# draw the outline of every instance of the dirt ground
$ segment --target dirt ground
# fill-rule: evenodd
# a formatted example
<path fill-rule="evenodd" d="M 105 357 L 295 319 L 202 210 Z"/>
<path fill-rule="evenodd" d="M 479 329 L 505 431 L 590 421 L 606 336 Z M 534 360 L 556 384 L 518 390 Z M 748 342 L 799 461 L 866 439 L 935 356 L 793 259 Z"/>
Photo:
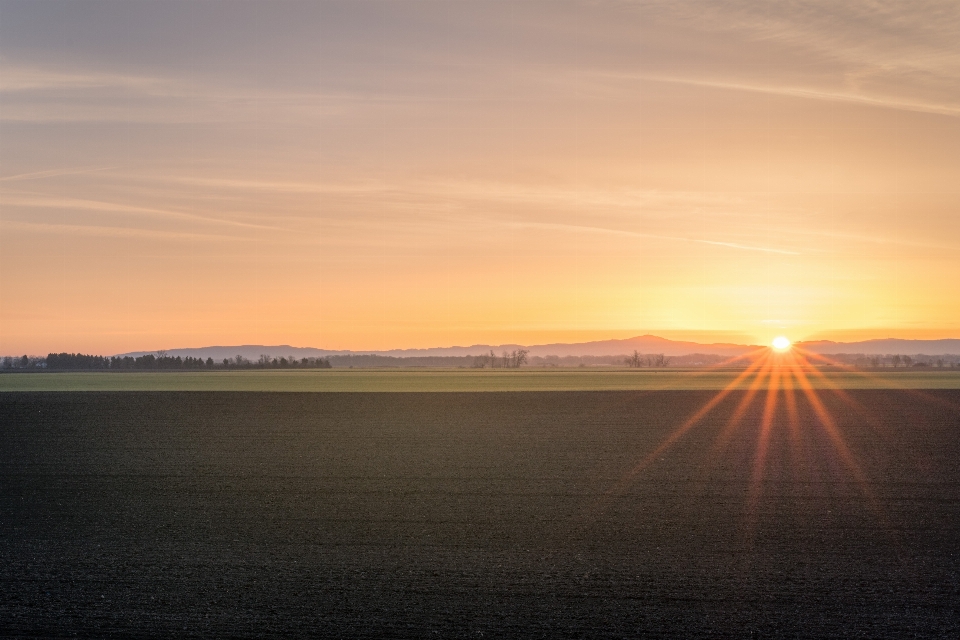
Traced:
<path fill-rule="evenodd" d="M 0 635 L 31 637 L 574 637 L 957 637 L 960 633 L 960 391 L 859 390 L 795 396 L 795 413 L 782 390 L 767 413 L 765 390 L 737 413 L 746 393 L 735 391 L 680 436 L 677 429 L 717 394 L 712 391 L 452 393 L 0 393 Z"/>

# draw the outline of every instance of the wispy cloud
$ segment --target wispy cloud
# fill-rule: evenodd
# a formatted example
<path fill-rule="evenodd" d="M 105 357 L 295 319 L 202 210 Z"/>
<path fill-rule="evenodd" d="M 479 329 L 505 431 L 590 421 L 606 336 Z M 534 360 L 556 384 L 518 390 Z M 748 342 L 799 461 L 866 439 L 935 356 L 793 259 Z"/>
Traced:
<path fill-rule="evenodd" d="M 960 246 L 934 242 L 910 240 L 901 236 L 897 237 L 871 235 L 860 233 L 847 233 L 817 229 L 801 229 L 789 227 L 780 228 L 779 233 L 784 234 L 829 238 L 871 244 L 944 250 L 954 252 L 960 252 Z"/>
<path fill-rule="evenodd" d="M 46 178 L 85 174 L 111 170 L 117 167 L 92 167 L 93 168 L 57 169 L 32 172 L 0 177 L 0 182 L 12 182 L 47 179 Z"/>
<path fill-rule="evenodd" d="M 404 194 L 425 198 L 432 197 L 462 200 L 503 201 L 509 203 L 602 207 L 609 209 L 668 206 L 675 207 L 701 206 L 706 204 L 736 207 L 745 204 L 741 194 L 722 191 L 643 189 L 624 187 L 599 188 L 595 187 L 570 188 L 565 185 L 475 180 L 413 179 L 397 179 L 342 181 L 294 181 L 262 180 L 255 178 L 221 178 L 155 174 L 116 174 L 122 178 L 192 185 L 202 187 L 283 194 L 327 194 L 331 195 Z"/>
<path fill-rule="evenodd" d="M 58 68 L 46 68 L 28 65 L 20 65 L 3 60 L 2 74 L 0 72 L 0 93 L 32 92 L 54 90 L 60 91 L 67 90 L 114 88 L 133 88 L 139 90 L 157 89 L 168 84 L 169 80 L 156 77 L 107 73 L 108 72 Z"/>
<path fill-rule="evenodd" d="M 220 242 L 245 242 L 253 240 L 247 237 L 172 231 L 138 228 L 95 225 L 84 225 L 48 223 L 8 220 L 0 220 L 0 229 L 33 233 L 94 237 L 117 238 L 134 238 L 158 240 Z"/>
<path fill-rule="evenodd" d="M 694 33 L 721 37 L 722 49 L 718 62 L 709 66 L 713 73 L 699 76 L 671 69 L 669 64 L 652 66 L 645 71 L 653 79 L 806 98 L 840 101 L 953 116 L 960 115 L 960 44 L 956 36 L 960 27 L 960 6 L 952 0 L 919 0 L 907 3 L 890 0 L 874 0 L 837 3 L 831 0 L 813 0 L 802 3 L 758 3 L 724 0 L 708 3 L 658 2 L 652 12 L 661 19 L 659 25 L 676 36 Z M 803 73 L 802 81 L 785 85 L 774 78 L 763 78 L 765 70 Z M 743 64 L 738 55 L 745 53 L 764 57 L 764 65 Z"/>
<path fill-rule="evenodd" d="M 691 77 L 672 77 L 648 75 L 635 77 L 638 80 L 689 85 L 710 88 L 752 92 L 806 99 L 852 103 L 881 108 L 936 114 L 955 117 L 960 116 L 960 104 L 934 103 L 908 100 L 895 97 L 880 96 L 861 93 L 831 91 L 822 89 L 775 85 L 777 84 L 753 84 L 741 82 L 699 79 Z"/>
<path fill-rule="evenodd" d="M 802 255 L 798 252 L 776 248 L 746 245 L 732 242 L 677 236 L 672 236 L 592 226 L 552 223 L 522 222 L 504 223 L 508 226 L 519 228 L 536 228 L 581 233 L 597 233 L 636 238 L 653 239 L 718 246 L 741 250 L 786 255 Z"/>
<path fill-rule="evenodd" d="M 123 214 L 181 220 L 256 230 L 284 231 L 281 228 L 175 210 L 131 205 L 106 201 L 54 196 L 20 192 L 0 191 L 0 202 L 7 207 L 25 207 L 49 209 L 61 209 Z"/>
<path fill-rule="evenodd" d="M 8 61 L 0 61 L 0 94 L 3 98 L 0 121 L 16 122 L 211 123 L 281 121 L 311 122 L 326 118 L 375 112 L 390 104 L 398 106 L 410 100 L 399 94 L 365 93 L 330 84 L 321 91 L 316 87 L 271 88 L 242 82 L 239 78 L 171 71 L 164 75 L 154 74 L 132 75 L 111 73 L 95 68 L 45 68 Z"/>
<path fill-rule="evenodd" d="M 171 174 L 139 174 L 108 171 L 116 189 L 126 182 L 154 182 L 161 186 L 149 193 L 175 192 L 185 197 L 179 186 L 188 185 L 199 188 L 193 197 L 204 201 L 206 190 L 236 192 L 242 201 L 250 192 L 257 194 L 259 206 L 275 210 L 274 218 L 292 224 L 301 223 L 298 232 L 280 226 L 258 225 L 150 207 L 135 207 L 109 202 L 73 198 L 33 196 L 27 205 L 39 207 L 58 207 L 176 216 L 208 222 L 290 233 L 317 233 L 323 227 L 328 242 L 381 245 L 385 224 L 401 242 L 429 243 L 431 237 L 457 229 L 480 232 L 491 225 L 550 229 L 687 242 L 786 255 L 844 252 L 844 247 L 818 245 L 801 249 L 768 246 L 740 240 L 703 239 L 668 232 L 690 220 L 711 221 L 706 227 L 713 232 L 723 225 L 736 230 L 741 237 L 822 238 L 862 243 L 956 251 L 960 248 L 945 243 L 863 233 L 798 227 L 793 221 L 810 219 L 808 207 L 766 194 L 623 188 L 571 187 L 488 181 L 451 180 L 311 181 L 269 180 L 241 177 L 206 177 Z M 281 198 L 289 195 L 329 197 L 333 200 L 308 200 L 297 208 L 314 212 L 308 214 L 294 213 Z M 616 227 L 617 223 L 652 225 L 657 231 L 637 232 Z M 283 242 L 315 244 L 315 238 L 288 238 Z M 368 237 L 348 240 L 351 231 Z M 4 197 L 4 202 L 13 205 L 24 202 Z M 325 202 L 322 212 L 316 205 Z M 363 214 L 375 210 L 376 216 Z"/>

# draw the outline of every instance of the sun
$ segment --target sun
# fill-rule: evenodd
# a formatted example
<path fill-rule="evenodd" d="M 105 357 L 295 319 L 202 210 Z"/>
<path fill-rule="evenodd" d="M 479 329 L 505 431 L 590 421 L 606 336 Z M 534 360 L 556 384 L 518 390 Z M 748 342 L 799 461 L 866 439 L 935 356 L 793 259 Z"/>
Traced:
<path fill-rule="evenodd" d="M 787 338 L 783 336 L 778 336 L 772 341 L 772 345 L 775 350 L 780 352 L 784 352 L 790 349 L 791 345 L 791 341 Z"/>

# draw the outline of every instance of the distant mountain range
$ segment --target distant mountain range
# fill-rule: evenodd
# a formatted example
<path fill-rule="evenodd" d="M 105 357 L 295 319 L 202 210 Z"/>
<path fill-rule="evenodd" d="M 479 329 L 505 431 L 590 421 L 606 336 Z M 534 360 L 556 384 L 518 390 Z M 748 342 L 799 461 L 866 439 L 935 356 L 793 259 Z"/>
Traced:
<path fill-rule="evenodd" d="M 760 345 L 742 345 L 726 343 L 707 344 L 685 341 L 675 341 L 651 335 L 629 338 L 577 343 L 556 343 L 540 345 L 521 345 L 515 344 L 458 346 L 417 349 L 371 350 L 367 351 L 329 350 L 310 347 L 295 347 L 288 345 L 246 345 L 172 349 L 165 350 L 168 356 L 212 358 L 218 362 L 226 358 L 234 358 L 238 355 L 250 360 L 257 360 L 262 354 L 274 357 L 323 357 L 334 355 L 369 354 L 398 357 L 453 356 L 473 356 L 493 352 L 497 354 L 522 348 L 528 350 L 530 356 L 609 356 L 630 354 L 635 350 L 645 354 L 660 353 L 673 357 L 694 354 L 707 354 L 731 357 L 743 355 L 760 348 Z M 881 339 L 856 342 L 811 341 L 796 344 L 818 354 L 856 354 L 873 355 L 896 354 L 913 355 L 917 354 L 934 355 L 960 354 L 960 339 L 926 340 Z M 139 351 L 119 355 L 138 356 L 153 352 Z"/>
<path fill-rule="evenodd" d="M 797 346 L 819 354 L 838 354 L 842 353 L 851 354 L 878 355 L 896 354 L 911 355 L 919 354 L 928 355 L 955 355 L 960 354 L 960 339 L 920 340 L 896 339 L 891 338 L 852 342 L 837 342 L 825 340 L 818 341 L 798 342 Z"/>

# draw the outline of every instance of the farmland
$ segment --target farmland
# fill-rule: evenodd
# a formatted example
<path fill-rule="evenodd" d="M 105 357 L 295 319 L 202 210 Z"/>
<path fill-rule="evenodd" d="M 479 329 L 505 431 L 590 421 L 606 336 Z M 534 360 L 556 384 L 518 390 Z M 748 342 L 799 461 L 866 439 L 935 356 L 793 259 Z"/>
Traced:
<path fill-rule="evenodd" d="M 641 370 L 572 368 L 568 369 L 476 370 L 468 369 L 363 369 L 189 372 L 69 372 L 0 374 L 0 391 L 173 391 L 406 392 L 534 391 L 669 390 L 719 390 L 732 384 L 737 388 L 749 388 L 757 378 L 754 374 L 740 378 L 743 369 L 647 369 Z M 814 388 L 877 389 L 960 389 L 960 369 L 891 370 L 870 372 L 809 369 L 808 384 Z M 780 386 L 797 387 L 794 377 L 782 377 L 779 382 Z"/>
<path fill-rule="evenodd" d="M 677 390 L 499 393 L 8 392 L 0 394 L 0 628 L 3 635 L 336 637 L 746 637 L 946 637 L 960 633 L 960 436 L 960 390 L 861 390 L 809 394 L 762 391 L 768 405 L 734 390 L 683 434 L 677 430 L 717 395 L 713 390 Z M 67 374 L 20 376 L 43 381 Z"/>

